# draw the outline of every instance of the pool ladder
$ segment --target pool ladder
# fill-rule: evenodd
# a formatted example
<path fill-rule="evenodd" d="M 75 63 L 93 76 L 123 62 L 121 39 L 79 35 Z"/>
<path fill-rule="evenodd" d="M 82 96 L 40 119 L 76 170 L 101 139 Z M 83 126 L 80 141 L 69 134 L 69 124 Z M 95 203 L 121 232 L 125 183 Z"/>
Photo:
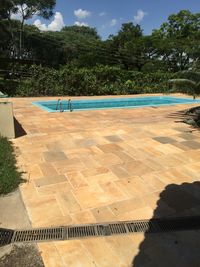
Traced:
<path fill-rule="evenodd" d="M 56 110 L 58 110 L 59 108 L 60 112 L 64 112 L 64 110 L 61 99 L 58 99 L 56 107 Z M 73 111 L 72 102 L 70 98 L 68 101 L 68 108 L 70 111 L 71 113 Z"/>
<path fill-rule="evenodd" d="M 62 107 L 62 103 L 61 99 L 58 99 L 56 107 L 56 110 L 58 110 L 59 108 L 60 112 L 64 112 L 64 109 Z"/>

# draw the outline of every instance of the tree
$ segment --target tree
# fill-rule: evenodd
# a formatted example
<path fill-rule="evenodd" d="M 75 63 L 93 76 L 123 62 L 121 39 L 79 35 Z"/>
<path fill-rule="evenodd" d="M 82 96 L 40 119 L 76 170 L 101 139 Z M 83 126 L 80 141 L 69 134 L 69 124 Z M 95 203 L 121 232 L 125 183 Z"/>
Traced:
<path fill-rule="evenodd" d="M 200 13 L 193 14 L 187 10 L 181 10 L 179 13 L 168 16 L 168 21 L 161 25 L 160 29 L 154 31 L 152 35 L 154 39 L 157 50 L 158 57 L 162 60 L 165 61 L 169 68 L 169 70 L 176 71 L 186 70 L 190 65 L 196 58 L 196 54 L 199 50 L 200 18 Z"/>
<path fill-rule="evenodd" d="M 119 63 L 123 65 L 126 69 L 134 69 L 141 70 L 141 69 L 144 64 L 144 58 L 145 56 L 143 52 L 144 44 L 143 34 L 140 25 L 135 25 L 132 23 L 124 23 L 126 24 L 122 24 L 122 26 L 120 30 L 116 36 L 110 36 L 111 43 L 110 48 L 111 50 L 115 52 L 119 60 Z"/>
<path fill-rule="evenodd" d="M 77 66 L 82 67 L 86 66 L 91 67 L 99 63 L 103 63 L 104 58 L 103 51 L 104 53 L 103 44 L 95 29 L 87 27 L 74 26 L 64 27 L 61 31 L 51 32 L 53 31 L 42 32 L 38 30 L 35 26 L 31 25 L 24 25 L 24 50 L 23 52 L 24 58 L 35 60 L 38 60 L 45 64 L 52 67 L 57 68 L 61 65 L 73 62 Z"/>
<path fill-rule="evenodd" d="M 53 9 L 56 3 L 56 0 L 22 0 L 24 1 L 18 0 L 13 0 L 12 3 L 13 4 L 10 8 L 9 11 L 10 17 L 12 13 L 17 14 L 19 14 L 21 18 L 20 31 L 20 38 L 19 53 L 19 57 L 21 58 L 23 53 L 22 48 L 23 33 L 25 21 L 31 18 L 35 15 L 40 16 L 46 19 L 49 19 L 53 14 Z"/>
<path fill-rule="evenodd" d="M 33 60 L 35 62 L 39 62 L 42 64 L 50 66 L 56 68 L 61 64 L 65 64 L 66 57 L 64 49 L 64 44 L 63 39 L 59 36 L 57 32 L 40 32 L 40 30 L 34 26 L 32 25 L 25 25 L 24 28 L 24 42 L 23 57 L 27 59 Z"/>
<path fill-rule="evenodd" d="M 64 48 L 66 58 L 65 63 L 68 63 L 73 61 L 74 64 L 81 67 L 85 66 L 89 66 L 90 67 L 95 65 L 99 63 L 100 55 L 103 57 L 101 50 L 102 46 L 102 42 L 95 28 L 93 28 L 82 26 L 83 27 L 77 26 L 65 26 L 60 32 L 56 33 L 58 37 L 60 37 L 63 41 L 63 50 Z"/>
<path fill-rule="evenodd" d="M 7 56 L 9 49 L 10 39 L 12 38 L 11 31 L 11 26 L 8 20 L 10 17 L 10 11 L 13 6 L 12 2 L 9 0 L 2 0 L 0 6 L 0 37 L 1 35 L 0 42 L 0 55 L 4 57 L 5 56 Z"/>
<path fill-rule="evenodd" d="M 9 11 L 13 8 L 13 4 L 12 1 L 8 0 L 1 0 L 0 11 L 0 20 L 6 19 L 8 18 L 10 14 Z"/>
<path fill-rule="evenodd" d="M 106 65 L 116 65 L 127 70 L 134 70 L 148 72 L 165 71 L 176 72 L 189 69 L 193 63 L 200 64 L 200 13 L 193 14 L 186 10 L 181 11 L 177 14 L 170 15 L 166 23 L 163 23 L 159 29 L 154 31 L 152 35 L 144 36 L 141 27 L 132 23 L 128 23 L 122 24 L 121 28 L 117 34 L 110 36 L 107 40 L 102 41 L 95 28 L 75 26 L 66 26 L 60 31 L 53 32 L 49 31 L 41 31 L 33 25 L 29 25 L 25 23 L 27 19 L 31 18 L 34 14 L 48 18 L 53 14 L 53 8 L 56 0 L 1 0 L 0 11 L 0 33 L 2 38 L 0 40 L 0 56 L 6 58 L 20 59 L 37 61 L 55 68 L 70 63 L 75 66 L 80 67 L 87 67 L 91 68 L 99 64 Z M 13 14 L 21 14 L 21 21 L 11 19 Z"/>
<path fill-rule="evenodd" d="M 61 33 L 68 35 L 73 34 L 73 35 L 76 34 L 80 36 L 84 36 L 82 37 L 87 38 L 93 39 L 100 40 L 100 38 L 95 28 L 93 28 L 86 26 L 79 26 L 73 25 L 75 26 L 66 26 L 62 28 Z"/>

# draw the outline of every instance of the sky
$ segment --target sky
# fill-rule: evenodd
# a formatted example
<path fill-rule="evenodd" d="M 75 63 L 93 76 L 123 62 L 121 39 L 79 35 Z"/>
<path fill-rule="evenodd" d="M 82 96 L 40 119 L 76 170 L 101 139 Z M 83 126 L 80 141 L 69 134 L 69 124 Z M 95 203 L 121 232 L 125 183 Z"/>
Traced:
<path fill-rule="evenodd" d="M 50 30 L 54 31 L 59 30 L 64 26 L 74 25 L 95 27 L 102 39 L 106 39 L 111 34 L 116 34 L 119 30 L 122 23 L 132 22 L 136 24 L 140 24 L 145 35 L 147 35 L 151 33 L 154 28 L 159 28 L 162 23 L 165 22 L 170 14 L 176 13 L 183 9 L 187 9 L 195 13 L 200 12 L 200 0 L 95 0 L 57 0 L 55 9 L 54 10 L 54 16 L 49 20 L 44 20 L 44 19 L 35 17 L 30 20 L 29 23 L 33 24 L 43 31 Z"/>

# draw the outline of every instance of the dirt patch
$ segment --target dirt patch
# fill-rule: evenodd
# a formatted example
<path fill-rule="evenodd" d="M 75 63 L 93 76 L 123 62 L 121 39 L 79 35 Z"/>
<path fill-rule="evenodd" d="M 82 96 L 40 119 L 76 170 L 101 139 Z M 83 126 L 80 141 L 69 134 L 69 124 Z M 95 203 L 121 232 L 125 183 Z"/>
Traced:
<path fill-rule="evenodd" d="M 11 251 L 5 254 L 0 260 L 0 267 L 44 267 L 44 266 L 40 253 L 39 253 L 36 245 L 28 244 L 24 245 L 16 245 L 12 246 Z"/>

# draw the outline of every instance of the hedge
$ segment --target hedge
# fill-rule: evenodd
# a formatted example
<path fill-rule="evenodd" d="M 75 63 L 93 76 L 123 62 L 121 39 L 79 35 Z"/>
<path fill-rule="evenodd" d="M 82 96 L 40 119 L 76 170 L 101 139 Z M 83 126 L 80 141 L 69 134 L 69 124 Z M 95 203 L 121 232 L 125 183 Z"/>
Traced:
<path fill-rule="evenodd" d="M 4 92 L 10 95 L 23 96 L 50 96 L 67 95 L 71 96 L 94 95 L 106 95 L 150 93 L 167 93 L 169 89 L 168 80 L 176 77 L 176 74 L 159 72 L 149 73 L 123 70 L 117 67 L 104 66 L 100 65 L 93 68 L 78 68 L 70 65 L 66 65 L 58 70 L 39 66 L 31 66 L 28 71 L 29 75 L 29 78 L 24 79 L 17 83 L 15 80 L 14 84 L 16 85 L 15 90 L 12 83 L 12 90 L 9 85 L 4 84 Z"/>

